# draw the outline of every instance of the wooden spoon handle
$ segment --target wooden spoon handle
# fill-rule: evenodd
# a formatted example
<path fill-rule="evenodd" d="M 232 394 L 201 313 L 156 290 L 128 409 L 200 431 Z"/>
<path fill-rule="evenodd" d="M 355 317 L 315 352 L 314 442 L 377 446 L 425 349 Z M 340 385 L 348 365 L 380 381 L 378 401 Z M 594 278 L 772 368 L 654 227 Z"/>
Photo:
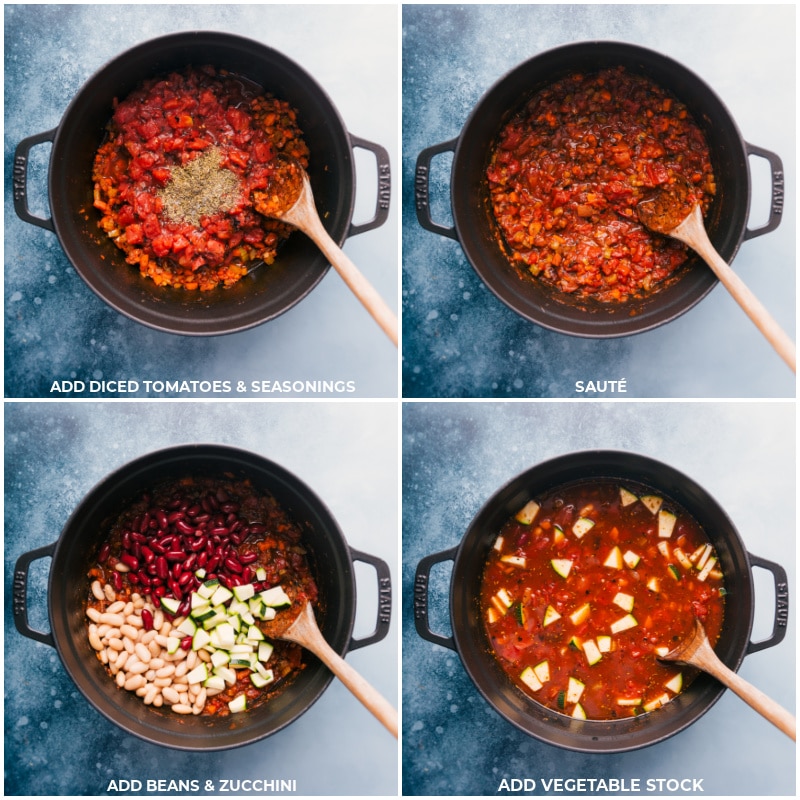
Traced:
<path fill-rule="evenodd" d="M 386 699 L 351 666 L 332 649 L 321 634 L 309 635 L 303 641 L 304 646 L 315 654 L 372 714 L 390 731 L 394 737 L 398 738 L 398 717 L 397 712 Z"/>
<path fill-rule="evenodd" d="M 796 373 L 796 351 L 794 343 L 743 281 L 719 255 L 708 238 L 698 207 L 695 212 L 673 231 L 673 235 L 690 245 L 706 262 L 721 282 L 790 368 Z"/>
<path fill-rule="evenodd" d="M 701 660 L 694 662 L 716 678 L 733 691 L 743 700 L 793 740 L 796 740 L 796 718 L 775 701 L 731 670 L 711 651 L 711 655 L 704 654 Z"/>
<path fill-rule="evenodd" d="M 396 316 L 375 289 L 329 235 L 318 219 L 315 214 L 316 219 L 306 218 L 304 231 L 314 241 L 349 287 L 395 345 L 398 346 L 398 322 Z"/>

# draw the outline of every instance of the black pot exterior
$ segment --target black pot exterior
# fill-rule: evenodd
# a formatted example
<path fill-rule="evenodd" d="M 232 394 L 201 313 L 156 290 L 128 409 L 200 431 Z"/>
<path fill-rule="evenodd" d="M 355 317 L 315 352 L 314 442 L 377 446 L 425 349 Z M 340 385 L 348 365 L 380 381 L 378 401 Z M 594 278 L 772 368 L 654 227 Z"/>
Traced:
<path fill-rule="evenodd" d="M 184 32 L 161 37 L 131 48 L 104 66 L 83 85 L 68 107 L 58 128 L 38 139 L 53 139 L 48 184 L 52 222 L 42 226 L 52 228 L 77 272 L 100 298 L 124 315 L 159 330 L 188 335 L 214 335 L 244 330 L 274 318 L 298 303 L 321 281 L 330 265 L 308 238 L 295 233 L 282 247 L 274 265 L 259 267 L 231 288 L 199 293 L 158 287 L 124 262 L 124 254 L 98 229 L 93 204 L 92 166 L 95 153 L 102 141 L 114 98 L 123 99 L 145 79 L 190 65 L 200 66 L 210 64 L 247 78 L 296 108 L 303 135 L 311 151 L 309 173 L 317 205 L 331 237 L 341 245 L 349 232 L 355 199 L 355 169 L 351 138 L 330 99 L 310 75 L 284 55 L 260 43 L 234 35 L 215 32 Z"/>
<path fill-rule="evenodd" d="M 532 322 L 561 333 L 594 338 L 610 338 L 641 332 L 671 321 L 698 303 L 717 283 L 713 274 L 694 253 L 681 269 L 680 278 L 644 300 L 616 304 L 582 303 L 569 299 L 537 281 L 521 277 L 502 251 L 499 229 L 491 214 L 485 171 L 493 144 L 502 127 L 536 91 L 570 73 L 620 65 L 632 72 L 649 77 L 684 102 L 708 140 L 718 191 L 706 221 L 712 243 L 724 259 L 730 263 L 744 238 L 771 230 L 779 224 L 780 208 L 764 230 L 746 231 L 750 196 L 749 153 L 766 157 L 773 166 L 773 192 L 779 190 L 774 181 L 782 179 L 778 157 L 744 142 L 733 118 L 716 94 L 700 78 L 679 63 L 654 51 L 622 42 L 592 41 L 569 44 L 541 53 L 515 68 L 488 90 L 470 114 L 458 139 L 429 149 L 418 162 L 418 214 L 424 227 L 446 235 L 448 230 L 431 222 L 426 205 L 426 161 L 438 152 L 454 149 L 450 188 L 454 238 L 458 239 L 472 267 L 491 291 L 510 308 Z"/>
<path fill-rule="evenodd" d="M 457 549 L 429 557 L 418 573 L 416 618 L 418 631 L 426 638 L 456 649 L 466 670 L 478 690 L 496 711 L 525 733 L 546 742 L 570 750 L 595 753 L 625 752 L 654 744 L 682 731 L 709 710 L 724 692 L 724 687 L 705 673 L 697 677 L 684 693 L 658 711 L 625 720 L 603 721 L 581 721 L 554 712 L 535 702 L 510 682 L 494 658 L 485 635 L 478 601 L 483 567 L 498 530 L 506 520 L 531 498 L 570 482 L 595 478 L 620 478 L 649 486 L 682 505 L 703 527 L 717 551 L 725 577 L 727 593 L 723 630 L 715 650 L 724 663 L 735 672 L 747 653 L 778 643 L 786 632 L 779 601 L 775 629 L 768 642 L 750 642 L 755 600 L 751 568 L 754 564 L 771 570 L 776 577 L 776 592 L 785 592 L 785 572 L 778 566 L 748 554 L 731 520 L 713 498 L 691 479 L 671 467 L 644 456 L 614 451 L 588 451 L 564 455 L 540 464 L 513 479 L 489 499 L 471 523 Z M 426 590 L 426 576 L 432 562 L 454 560 L 450 586 L 450 618 L 453 635 L 452 641 L 433 634 L 427 626 L 427 610 L 421 598 Z"/>
<path fill-rule="evenodd" d="M 304 540 L 311 553 L 324 610 L 318 621 L 325 638 L 339 655 L 369 642 L 350 639 L 355 618 L 356 588 L 352 559 L 360 560 L 365 555 L 350 550 L 331 513 L 305 484 L 281 467 L 257 455 L 230 447 L 214 445 L 187 445 L 153 453 L 127 464 L 97 485 L 76 508 L 55 545 L 28 555 L 35 558 L 52 553 L 48 591 L 48 606 L 51 634 L 33 637 L 55 646 L 71 679 L 97 710 L 123 729 L 150 742 L 187 750 L 220 750 L 253 742 L 277 732 L 298 718 L 321 696 L 333 676 L 317 659 L 306 655 L 308 664 L 291 685 L 271 702 L 244 714 L 221 718 L 198 716 L 185 717 L 145 706 L 133 693 L 119 690 L 89 646 L 84 612 L 87 593 L 87 572 L 111 524 L 124 506 L 159 481 L 188 476 L 232 476 L 250 479 L 256 488 L 270 492 L 304 530 Z M 30 631 L 17 624 L 22 632 L 31 635 Z M 384 630 L 370 642 L 386 635 Z"/>

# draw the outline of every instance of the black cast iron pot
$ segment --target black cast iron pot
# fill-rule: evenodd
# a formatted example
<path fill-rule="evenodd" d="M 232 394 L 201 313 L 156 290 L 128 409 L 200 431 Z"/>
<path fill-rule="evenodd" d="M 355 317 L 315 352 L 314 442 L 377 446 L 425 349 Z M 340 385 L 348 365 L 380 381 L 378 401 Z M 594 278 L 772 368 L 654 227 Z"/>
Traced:
<path fill-rule="evenodd" d="M 731 263 L 742 241 L 774 230 L 780 222 L 783 203 L 783 169 L 779 156 L 744 141 L 732 117 L 717 95 L 696 75 L 672 59 L 636 45 L 607 41 L 589 41 L 565 45 L 542 53 L 519 65 L 490 88 L 471 112 L 459 136 L 422 150 L 416 162 L 415 196 L 418 221 L 425 229 L 459 241 L 470 264 L 489 289 L 505 304 L 526 319 L 557 332 L 585 337 L 608 338 L 638 333 L 669 322 L 696 305 L 714 286 L 718 280 L 695 253 L 680 270 L 680 278 L 646 299 L 617 304 L 580 303 L 528 277 L 523 278 L 509 262 L 499 243 L 499 230 L 488 203 L 488 186 L 485 172 L 496 136 L 504 125 L 536 91 L 570 73 L 621 65 L 634 73 L 648 77 L 683 101 L 707 138 L 718 191 L 705 222 L 713 245 L 726 261 Z M 747 228 L 751 186 L 748 159 L 750 155 L 762 156 L 770 163 L 772 199 L 768 221 L 761 228 Z M 454 155 L 451 169 L 450 198 L 454 227 L 434 222 L 429 207 L 431 162 L 436 155 L 452 151 Z"/>
<path fill-rule="evenodd" d="M 497 712 L 525 733 L 553 745 L 580 752 L 611 753 L 629 751 L 659 742 L 686 728 L 711 708 L 724 692 L 724 687 L 705 673 L 698 676 L 683 693 L 659 710 L 628 719 L 608 721 L 577 720 L 550 710 L 528 697 L 509 680 L 491 653 L 479 606 L 482 571 L 489 551 L 503 523 L 533 497 L 573 481 L 595 478 L 625 479 L 646 485 L 677 502 L 705 529 L 719 557 L 727 589 L 724 624 L 715 652 L 730 669 L 737 671 L 745 655 L 776 645 L 785 637 L 788 614 L 788 590 L 785 569 L 774 563 L 748 553 L 730 519 L 712 497 L 689 477 L 664 464 L 644 456 L 614 451 L 585 451 L 561 456 L 540 464 L 519 475 L 493 495 L 474 518 L 458 546 L 422 559 L 417 567 L 414 590 L 415 625 L 418 632 L 425 639 L 458 652 L 465 669 L 479 691 Z M 432 566 L 445 561 L 453 561 L 449 600 L 452 637 L 433 632 L 428 625 L 428 583 Z M 775 607 L 773 631 L 765 641 L 750 641 L 754 610 L 753 567 L 760 567 L 772 573 L 775 589 Z"/>
<path fill-rule="evenodd" d="M 134 693 L 119 690 L 88 644 L 85 606 L 88 595 L 88 572 L 113 520 L 133 500 L 156 482 L 190 476 L 250 478 L 254 486 L 270 493 L 303 529 L 304 541 L 311 555 L 324 613 L 318 621 L 325 639 L 339 655 L 382 640 L 388 632 L 391 612 L 391 581 L 387 564 L 382 560 L 350 548 L 328 509 L 309 487 L 283 468 L 258 455 L 226 446 L 201 444 L 175 447 L 140 457 L 111 474 L 90 491 L 69 518 L 57 542 L 21 555 L 15 565 L 13 597 L 15 626 L 25 636 L 54 647 L 75 684 L 99 712 L 126 731 L 148 741 L 184 750 L 212 751 L 251 743 L 277 732 L 298 718 L 320 697 L 332 679 L 332 673 L 310 654 L 303 656 L 308 665 L 284 691 L 268 703 L 245 713 L 228 717 L 184 716 L 146 706 Z M 379 598 L 375 631 L 362 639 L 351 638 L 356 610 L 355 560 L 371 565 L 376 570 Z M 47 556 L 51 558 L 48 586 L 49 633 L 32 629 L 28 623 L 26 589 L 30 563 Z"/>
<path fill-rule="evenodd" d="M 140 276 L 137 268 L 126 264 L 123 253 L 98 228 L 93 203 L 92 163 L 110 117 L 114 98 L 123 99 L 145 79 L 190 65 L 210 65 L 243 76 L 297 109 L 299 123 L 310 150 L 309 174 L 317 206 L 327 231 L 340 246 L 350 236 L 376 228 L 388 219 L 390 168 L 386 149 L 350 134 L 330 98 L 309 74 L 284 55 L 260 43 L 234 35 L 215 32 L 182 32 L 147 41 L 122 53 L 94 74 L 73 98 L 57 128 L 26 138 L 16 147 L 13 182 L 15 211 L 23 220 L 55 232 L 69 260 L 89 287 L 112 308 L 139 322 L 161 331 L 198 336 L 224 334 L 250 328 L 281 315 L 305 297 L 325 275 L 330 265 L 309 238 L 296 232 L 284 243 L 273 266 L 257 268 L 231 288 L 199 293 L 160 287 Z M 354 153 L 356 147 L 371 151 L 377 160 L 378 190 L 374 219 L 362 224 L 352 224 L 356 184 Z M 33 145 L 53 141 L 47 182 L 51 218 L 36 217 L 28 208 L 27 163 Z"/>

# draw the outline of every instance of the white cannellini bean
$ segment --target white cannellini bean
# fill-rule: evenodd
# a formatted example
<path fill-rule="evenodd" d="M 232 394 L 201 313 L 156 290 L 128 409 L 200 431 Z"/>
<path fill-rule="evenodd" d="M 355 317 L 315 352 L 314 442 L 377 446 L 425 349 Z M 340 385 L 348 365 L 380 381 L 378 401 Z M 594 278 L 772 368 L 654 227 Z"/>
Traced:
<path fill-rule="evenodd" d="M 173 687 L 169 686 L 164 686 L 161 693 L 165 701 L 171 705 L 174 705 L 180 703 L 180 697 L 177 691 Z"/>
<path fill-rule="evenodd" d="M 102 614 L 101 613 L 100 622 L 118 628 L 126 621 L 124 616 L 120 614 L 106 612 Z"/>
<path fill-rule="evenodd" d="M 107 599 L 105 594 L 104 589 L 99 580 L 94 580 L 91 585 L 91 590 L 94 597 L 99 600 L 103 600 Z"/>
<path fill-rule="evenodd" d="M 106 599 L 110 601 L 114 601 L 116 599 L 116 595 L 113 587 L 109 584 L 105 584 L 103 587 L 103 591 Z"/>
<path fill-rule="evenodd" d="M 99 622 L 101 613 L 97 608 L 91 607 L 87 607 L 86 614 L 91 621 L 95 623 Z"/>
<path fill-rule="evenodd" d="M 125 607 L 125 601 L 119 600 L 111 604 L 106 608 L 106 613 L 116 614 L 122 611 Z"/>
<path fill-rule="evenodd" d="M 171 707 L 173 712 L 180 714 L 192 714 L 192 708 L 189 704 L 182 703 L 171 705 Z"/>
<path fill-rule="evenodd" d="M 151 654 L 147 647 L 143 644 L 138 641 L 134 648 L 135 653 L 141 661 L 148 664 L 151 658 Z"/>

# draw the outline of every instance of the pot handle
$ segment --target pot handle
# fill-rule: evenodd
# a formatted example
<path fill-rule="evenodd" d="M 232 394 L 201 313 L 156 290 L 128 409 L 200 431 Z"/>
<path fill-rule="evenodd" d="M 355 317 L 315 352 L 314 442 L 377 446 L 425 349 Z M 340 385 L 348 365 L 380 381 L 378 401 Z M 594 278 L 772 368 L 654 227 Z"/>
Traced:
<path fill-rule="evenodd" d="M 381 559 L 354 549 L 350 548 L 351 557 L 355 561 L 359 561 L 372 565 L 376 571 L 378 588 L 378 605 L 376 626 L 373 632 L 367 636 L 359 639 L 351 638 L 348 648 L 348 653 L 379 641 L 385 638 L 388 633 L 391 620 L 392 592 L 390 571 L 387 564 Z"/>
<path fill-rule="evenodd" d="M 444 152 L 454 152 L 457 144 L 458 137 L 424 149 L 419 155 L 416 163 L 414 192 L 417 217 L 420 224 L 424 229 L 455 240 L 458 238 L 454 227 L 449 227 L 436 222 L 432 219 L 430 211 L 430 168 L 433 157 Z"/>
<path fill-rule="evenodd" d="M 15 625 L 18 631 L 27 637 L 55 648 L 55 643 L 52 633 L 38 631 L 30 627 L 28 622 L 27 605 L 27 584 L 30 564 L 39 558 L 52 557 L 56 542 L 50 544 L 21 555 L 15 564 L 13 583 L 13 613 Z"/>
<path fill-rule="evenodd" d="M 380 145 L 350 134 L 351 147 L 364 149 L 373 153 L 376 159 L 378 188 L 375 214 L 372 219 L 364 223 L 350 225 L 348 236 L 356 235 L 379 227 L 385 223 L 388 218 L 391 194 L 391 172 L 388 151 Z"/>
<path fill-rule="evenodd" d="M 428 591 L 430 570 L 435 564 L 445 561 L 454 561 L 459 547 L 455 547 L 423 558 L 417 566 L 414 585 L 414 617 L 416 630 L 423 639 L 448 648 L 452 650 L 456 649 L 453 636 L 445 636 L 436 633 L 431 630 L 428 623 Z"/>
<path fill-rule="evenodd" d="M 770 211 L 768 220 L 763 226 L 753 229 L 746 228 L 744 234 L 744 240 L 748 240 L 769 232 L 777 228 L 781 221 L 784 202 L 784 172 L 781 158 L 771 151 L 745 142 L 747 156 L 754 155 L 759 156 L 767 160 L 770 166 L 771 182 L 771 198 Z"/>
<path fill-rule="evenodd" d="M 13 196 L 15 213 L 24 221 L 36 225 L 50 231 L 54 231 L 54 226 L 51 218 L 44 218 L 36 216 L 30 211 L 27 201 L 27 170 L 30 150 L 36 145 L 54 140 L 58 128 L 30 136 L 22 140 L 18 145 L 15 151 L 13 170 Z"/>
<path fill-rule="evenodd" d="M 772 573 L 775 592 L 775 615 L 772 633 L 769 637 L 761 641 L 748 643 L 747 654 L 757 652 L 780 643 L 785 637 L 787 625 L 789 604 L 788 595 L 788 584 L 786 570 L 776 563 L 748 553 L 750 564 L 767 570 Z"/>

